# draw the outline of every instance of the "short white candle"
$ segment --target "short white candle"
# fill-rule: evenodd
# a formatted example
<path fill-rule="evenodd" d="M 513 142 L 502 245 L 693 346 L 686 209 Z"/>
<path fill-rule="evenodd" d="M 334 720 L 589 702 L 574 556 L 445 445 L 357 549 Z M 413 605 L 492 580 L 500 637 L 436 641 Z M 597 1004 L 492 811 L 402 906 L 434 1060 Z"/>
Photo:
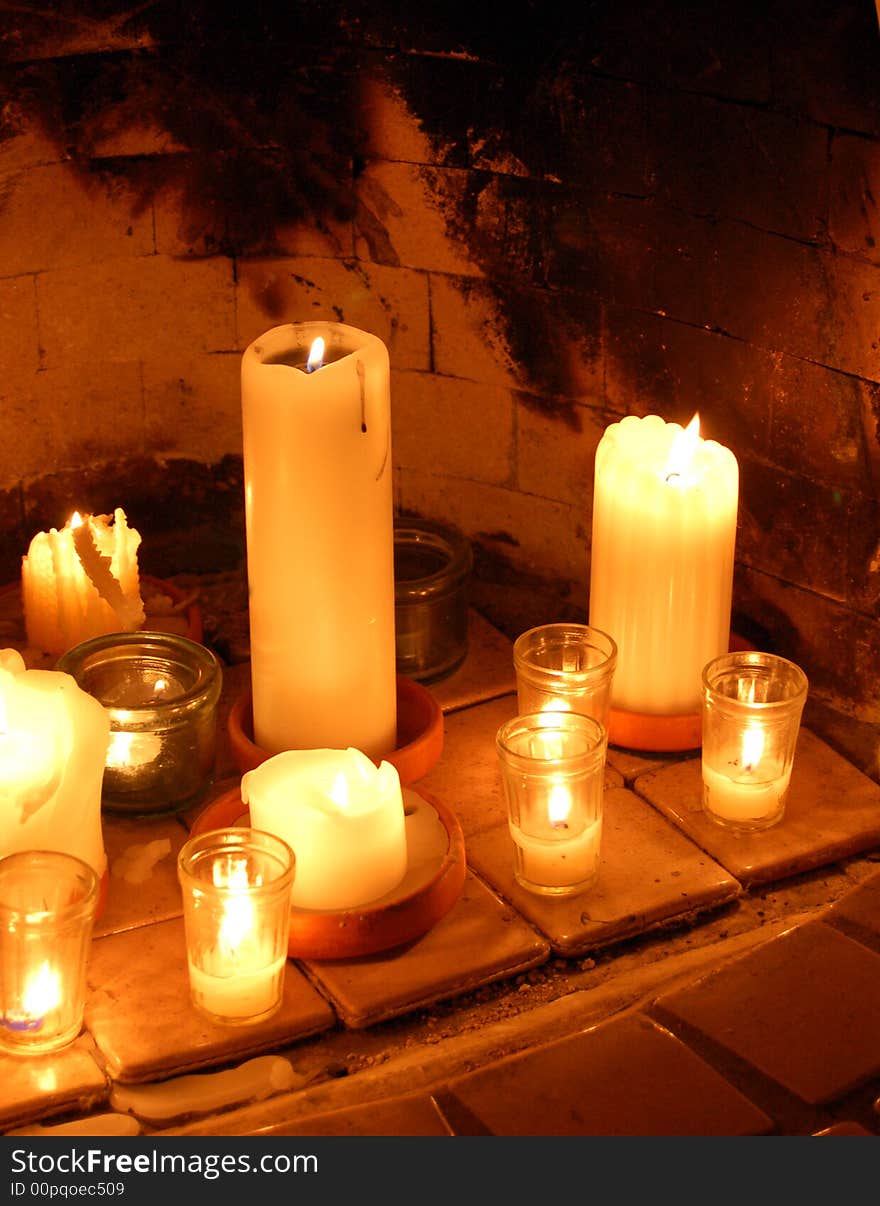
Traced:
<path fill-rule="evenodd" d="M 260 963 L 259 952 L 253 952 L 253 969 L 244 954 L 226 965 L 221 957 L 210 961 L 210 971 L 196 965 L 191 957 L 188 961 L 191 992 L 194 1001 L 206 1011 L 220 1018 L 235 1020 L 255 1018 L 272 1009 L 280 999 L 286 960 L 285 956 L 267 964 Z"/>
<path fill-rule="evenodd" d="M 357 747 L 373 758 L 389 754 L 397 745 L 393 516 L 389 357 L 380 339 L 344 324 L 309 322 L 275 327 L 256 339 L 242 355 L 241 384 L 254 741 L 271 755 L 290 749 Z M 325 360 L 307 372 L 307 358 L 316 340 L 325 341 Z"/>
<path fill-rule="evenodd" d="M 42 652 L 57 655 L 90 638 L 117 631 L 135 631 L 143 625 L 145 614 L 140 592 L 137 551 L 141 541 L 140 533 L 128 526 L 124 511 L 117 507 L 112 518 L 108 515 L 80 515 L 76 511 L 63 529 L 37 533 L 31 540 L 27 554 L 22 560 L 22 595 L 28 644 Z"/>
<path fill-rule="evenodd" d="M 782 769 L 778 759 L 764 754 L 764 735 L 761 728 L 753 726 L 743 730 L 741 748 L 728 748 L 710 765 L 704 756 L 702 764 L 702 775 L 704 787 L 704 803 L 707 810 L 717 818 L 734 823 L 758 824 L 775 819 L 783 809 L 791 775 L 791 764 Z"/>
<path fill-rule="evenodd" d="M 10 648 L 0 650 L 0 857 L 19 851 L 40 849 L 67 852 L 85 861 L 101 878 L 106 867 L 101 818 L 101 791 L 111 724 L 102 705 L 79 687 L 72 676 L 60 671 L 27 669 L 19 651 Z"/>
<path fill-rule="evenodd" d="M 213 884 L 227 892 L 215 944 L 205 949 L 194 959 L 191 949 L 188 958 L 191 991 L 195 1002 L 208 1012 L 222 1018 L 237 1020 L 254 1018 L 275 1008 L 280 1000 L 286 961 L 286 952 L 278 958 L 271 936 L 258 933 L 258 916 L 249 894 L 249 883 L 246 860 L 220 858 L 213 864 L 212 872 Z"/>
<path fill-rule="evenodd" d="M 564 888 L 591 880 L 598 873 L 601 845 L 602 820 L 600 817 L 579 834 L 570 837 L 564 825 L 554 837 L 542 838 L 527 835 L 510 821 L 509 826 L 512 839 L 521 852 L 520 872 L 529 882 L 548 888 Z"/>
<path fill-rule="evenodd" d="M 613 707 L 628 712 L 669 715 L 692 714 L 700 711 L 701 671 L 708 661 L 728 649 L 738 500 L 738 463 L 730 449 L 700 436 L 697 415 L 686 430 L 651 414 L 643 419 L 631 415 L 605 429 L 595 459 L 589 617 L 591 624 L 607 632 L 618 644 L 618 659 L 612 690 Z"/>
<path fill-rule="evenodd" d="M 286 751 L 272 757 L 244 775 L 241 784 L 242 801 L 248 805 L 252 826 L 279 836 L 293 849 L 296 867 L 291 899 L 294 906 L 305 909 L 340 910 L 368 904 L 394 889 L 405 876 L 407 865 L 406 829 L 401 786 L 397 770 L 385 760 L 378 767 L 358 748 Z"/>

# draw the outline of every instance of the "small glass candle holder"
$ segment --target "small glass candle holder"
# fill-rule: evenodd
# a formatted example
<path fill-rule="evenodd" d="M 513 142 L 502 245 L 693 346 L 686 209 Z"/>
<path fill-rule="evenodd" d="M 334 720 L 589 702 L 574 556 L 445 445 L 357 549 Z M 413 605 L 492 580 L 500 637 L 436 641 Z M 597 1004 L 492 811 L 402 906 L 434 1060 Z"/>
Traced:
<path fill-rule="evenodd" d="M 607 731 L 597 719 L 579 713 L 543 711 L 515 717 L 501 726 L 495 739 L 514 850 L 514 877 L 521 886 L 538 894 L 559 896 L 583 893 L 596 881 L 599 870 L 604 798 L 604 776 L 607 748 Z"/>
<path fill-rule="evenodd" d="M 201 801 L 212 781 L 216 758 L 216 711 L 222 687 L 222 667 L 216 656 L 206 647 L 183 636 L 161 632 L 142 631 L 101 636 L 76 645 L 59 659 L 56 668 L 71 674 L 81 688 L 102 703 L 110 719 L 110 738 L 103 777 L 102 804 L 108 811 L 142 816 L 176 812 Z"/>
<path fill-rule="evenodd" d="M 86 974 L 100 882 L 95 870 L 78 857 L 57 851 L 31 850 L 14 853 L 0 859 L 0 1050 L 11 1054 L 38 1055 L 58 1051 L 73 1042 L 81 1031 L 87 987 Z"/>
<path fill-rule="evenodd" d="M 178 876 L 182 891 L 191 1002 L 213 1022 L 233 1026 L 258 1023 L 272 1016 L 281 1005 L 288 952 L 291 899 L 295 860 L 291 847 L 278 836 L 254 829 L 234 828 L 207 831 L 186 841 L 178 856 Z"/>
<path fill-rule="evenodd" d="M 394 533 L 395 617 L 396 663 L 398 673 L 423 682 L 432 682 L 451 675 L 464 661 L 468 648 L 468 609 L 467 588 L 472 567 L 471 545 L 463 536 L 433 523 L 402 519 L 395 522 Z"/>
<path fill-rule="evenodd" d="M 719 656 L 708 663 L 702 672 L 702 760 L 703 806 L 706 816 L 720 825 L 737 832 L 746 833 L 767 829 L 783 819 L 802 714 L 808 691 L 808 679 L 799 666 L 781 657 L 758 651 L 739 651 Z"/>
<path fill-rule="evenodd" d="M 578 712 L 595 718 L 608 730 L 610 721 L 612 685 L 617 662 L 617 645 L 611 636 L 597 628 L 577 623 L 552 623 L 533 628 L 521 634 L 514 643 L 513 656 L 517 687 L 517 707 L 521 715 L 548 709 Z"/>

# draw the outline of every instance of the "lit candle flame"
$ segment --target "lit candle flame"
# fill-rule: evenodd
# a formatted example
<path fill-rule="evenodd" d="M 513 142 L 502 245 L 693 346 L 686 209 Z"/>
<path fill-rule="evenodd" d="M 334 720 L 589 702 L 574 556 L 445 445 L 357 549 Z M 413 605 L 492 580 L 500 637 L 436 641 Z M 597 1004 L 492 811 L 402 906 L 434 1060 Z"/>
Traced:
<path fill-rule="evenodd" d="M 743 731 L 741 764 L 744 770 L 749 773 L 753 772 L 759 763 L 764 749 L 765 741 L 764 729 L 752 727 Z"/>
<path fill-rule="evenodd" d="M 310 372 L 322 367 L 325 348 L 325 340 L 321 337 L 316 337 L 311 346 L 306 365 L 307 371 Z"/>
<path fill-rule="evenodd" d="M 700 435 L 699 414 L 695 413 L 688 426 L 676 435 L 672 443 L 664 473 L 664 477 L 667 482 L 679 480 L 684 476 L 689 468 L 694 455 L 699 445 Z"/>
<path fill-rule="evenodd" d="M 70 528 L 77 528 L 83 525 L 83 520 L 78 511 L 74 511 L 70 519 L 69 524 Z"/>
<path fill-rule="evenodd" d="M 42 1021 L 50 1011 L 58 1007 L 61 1001 L 61 989 L 59 975 L 52 970 L 46 960 L 28 981 L 22 999 L 22 1008 L 28 1018 Z"/>
<path fill-rule="evenodd" d="M 253 933 L 255 916 L 254 906 L 248 892 L 249 883 L 246 859 L 232 859 L 226 860 L 216 860 L 212 867 L 212 876 L 215 886 L 229 889 L 230 894 L 225 903 L 218 933 L 218 945 L 225 956 L 236 956 L 244 940 Z"/>
<path fill-rule="evenodd" d="M 556 782 L 551 789 L 547 805 L 550 824 L 555 827 L 564 825 L 570 813 L 572 804 L 570 793 L 565 786 Z"/>

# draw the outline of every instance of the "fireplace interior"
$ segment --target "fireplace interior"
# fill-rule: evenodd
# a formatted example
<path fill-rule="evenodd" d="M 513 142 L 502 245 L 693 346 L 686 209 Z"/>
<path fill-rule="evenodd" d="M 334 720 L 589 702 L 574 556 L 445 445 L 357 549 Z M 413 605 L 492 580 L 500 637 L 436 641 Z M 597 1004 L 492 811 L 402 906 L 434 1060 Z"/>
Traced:
<path fill-rule="evenodd" d="M 429 689 L 444 710 L 444 752 L 423 782 L 460 820 L 469 876 L 461 898 L 420 944 L 358 962 L 297 964 L 295 997 L 265 1034 L 193 1030 L 184 982 L 136 972 L 127 942 L 164 967 L 162 928 L 180 925 L 174 858 L 197 814 L 142 820 L 105 816 L 108 853 L 159 842 L 144 887 L 122 873 L 94 942 L 84 1034 L 57 1064 L 56 1088 L 45 1093 L 30 1062 L 1 1055 L 0 1128 L 22 1135 L 65 1125 L 87 1133 L 258 1134 L 880 1134 L 880 210 L 880 35 L 871 0 L 719 8 L 691 2 L 472 5 L 273 0 L 233 19 L 211 0 L 141 4 L 77 0 L 46 6 L 0 4 L 0 580 L 15 588 L 31 537 L 67 523 L 71 513 L 124 513 L 141 535 L 140 570 L 199 606 L 202 638 L 224 665 L 216 798 L 236 787 L 240 773 L 226 744 L 226 718 L 249 673 L 241 376 L 243 350 L 272 326 L 316 320 L 343 322 L 380 337 L 390 354 L 394 516 L 445 525 L 471 547 L 468 660 Z M 606 787 L 620 803 L 609 910 L 535 911 L 507 879 L 493 734 L 515 705 L 511 642 L 536 624 L 588 621 L 595 452 L 606 428 L 629 414 L 685 424 L 698 413 L 702 434 L 734 451 L 740 470 L 731 634 L 798 664 L 809 678 L 801 786 L 825 828 L 770 832 L 763 847 L 708 840 L 686 817 L 698 755 L 610 748 Z M 794 1069 L 758 1031 L 725 1046 L 726 1002 L 767 1009 L 767 1030 L 825 1054 Z M 234 1067 L 241 1080 L 229 1099 L 210 1098 L 209 1077 Z M 178 1048 L 151 1038 L 151 1012 L 183 1036 Z M 797 1012 L 791 978 L 809 974 L 811 1006 Z"/>

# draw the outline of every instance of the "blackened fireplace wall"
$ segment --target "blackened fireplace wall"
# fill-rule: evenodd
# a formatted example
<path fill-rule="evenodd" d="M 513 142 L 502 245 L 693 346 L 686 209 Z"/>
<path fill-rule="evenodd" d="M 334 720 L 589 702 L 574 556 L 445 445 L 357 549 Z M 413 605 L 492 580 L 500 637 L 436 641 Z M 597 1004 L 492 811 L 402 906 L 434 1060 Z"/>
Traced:
<path fill-rule="evenodd" d="M 80 510 L 124 508 L 143 535 L 142 567 L 152 573 L 229 568 L 243 559 L 239 371 L 242 348 L 270 325 L 314 317 L 339 318 L 383 337 L 391 352 L 396 507 L 459 527 L 475 544 L 477 604 L 511 636 L 532 622 L 585 616 L 588 595 L 593 457 L 604 427 L 626 412 L 686 421 L 698 410 L 703 432 L 735 450 L 741 474 L 734 626 L 805 666 L 815 695 L 868 725 L 880 722 L 880 348 L 880 49 L 873 2 L 705 6 L 699 3 L 470 5 L 287 1 L 230 16 L 209 0 L 138 6 L 106 2 L 0 7 L 0 316 L 0 556 L 4 581 L 13 579 L 30 536 Z"/>

